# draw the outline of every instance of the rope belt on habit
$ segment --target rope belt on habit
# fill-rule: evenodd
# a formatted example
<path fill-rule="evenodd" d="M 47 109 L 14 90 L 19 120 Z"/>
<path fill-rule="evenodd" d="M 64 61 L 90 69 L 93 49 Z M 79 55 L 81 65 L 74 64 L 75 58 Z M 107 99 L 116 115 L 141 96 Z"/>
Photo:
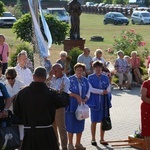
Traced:
<path fill-rule="evenodd" d="M 47 125 L 49 126 L 35 126 L 35 128 L 38 128 L 36 129 L 40 128 L 39 129 L 49 128 L 53 126 L 51 125 Z M 24 129 L 31 129 L 33 127 L 28 126 L 24 126 Z"/>

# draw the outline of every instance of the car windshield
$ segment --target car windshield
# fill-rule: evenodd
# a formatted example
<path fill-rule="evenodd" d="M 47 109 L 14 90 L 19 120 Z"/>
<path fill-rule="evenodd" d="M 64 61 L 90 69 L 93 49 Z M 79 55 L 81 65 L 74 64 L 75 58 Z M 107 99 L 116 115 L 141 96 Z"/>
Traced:
<path fill-rule="evenodd" d="M 51 13 L 55 15 L 61 16 L 65 16 L 66 15 L 66 11 L 64 10 L 50 10 Z"/>
<path fill-rule="evenodd" d="M 124 17 L 124 15 L 120 13 L 118 13 L 113 15 L 116 17 Z"/>
<path fill-rule="evenodd" d="M 13 15 L 11 13 L 7 12 L 3 12 L 3 17 L 13 17 Z"/>
<path fill-rule="evenodd" d="M 142 13 L 142 16 L 145 17 L 150 17 L 150 13 Z"/>

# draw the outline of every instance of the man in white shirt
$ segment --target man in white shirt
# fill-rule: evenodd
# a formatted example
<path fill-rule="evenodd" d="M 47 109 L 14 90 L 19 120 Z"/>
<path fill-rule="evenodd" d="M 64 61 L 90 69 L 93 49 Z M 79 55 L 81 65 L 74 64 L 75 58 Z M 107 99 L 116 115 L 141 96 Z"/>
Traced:
<path fill-rule="evenodd" d="M 18 59 L 18 63 L 15 67 L 15 69 L 17 73 L 17 79 L 21 81 L 26 85 L 28 85 L 33 81 L 32 74 L 31 70 L 30 69 L 26 67 L 27 59 L 27 52 L 26 54 L 23 50 L 23 52 L 20 52 L 17 57 Z"/>
<path fill-rule="evenodd" d="M 82 63 L 86 65 L 85 74 L 85 76 L 87 76 L 92 73 L 93 73 L 92 68 L 92 57 L 90 55 L 90 49 L 86 47 L 84 48 L 84 52 L 78 56 L 77 61 L 78 62 Z"/>
<path fill-rule="evenodd" d="M 49 87 L 54 89 L 58 91 L 63 91 L 69 94 L 70 92 L 69 93 L 70 82 L 69 78 L 64 74 L 63 73 L 63 68 L 61 64 L 57 63 L 53 65 L 52 68 L 50 75 L 50 79 L 48 83 L 47 84 Z M 53 127 L 55 131 L 57 138 L 58 138 L 57 128 L 58 128 L 60 136 L 61 142 L 61 144 L 62 150 L 67 150 L 67 135 L 65 123 L 65 108 L 61 108 L 56 110 L 55 121 L 53 125 Z"/>

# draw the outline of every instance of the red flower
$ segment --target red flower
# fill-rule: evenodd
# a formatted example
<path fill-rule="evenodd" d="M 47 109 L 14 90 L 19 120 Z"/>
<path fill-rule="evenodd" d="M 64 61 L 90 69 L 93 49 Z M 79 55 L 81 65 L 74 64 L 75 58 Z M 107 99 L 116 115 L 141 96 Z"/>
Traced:
<path fill-rule="evenodd" d="M 134 29 L 130 29 L 131 32 L 134 33 L 135 33 L 135 30 Z"/>
<path fill-rule="evenodd" d="M 142 41 L 137 44 L 140 46 L 145 46 L 146 44 L 146 42 L 144 41 Z"/>

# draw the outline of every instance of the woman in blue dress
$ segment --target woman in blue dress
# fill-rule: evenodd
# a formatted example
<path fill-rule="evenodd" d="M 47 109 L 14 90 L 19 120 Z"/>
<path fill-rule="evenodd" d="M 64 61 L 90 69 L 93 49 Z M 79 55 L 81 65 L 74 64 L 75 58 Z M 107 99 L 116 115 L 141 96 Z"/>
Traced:
<path fill-rule="evenodd" d="M 90 97 L 88 101 L 88 104 L 90 108 L 91 114 L 91 129 L 92 139 L 91 144 L 95 146 L 97 145 L 95 137 L 96 129 L 96 124 L 101 122 L 104 116 L 103 117 L 104 109 L 104 104 L 106 93 L 108 97 L 109 108 L 105 107 L 105 110 L 110 108 L 111 106 L 110 99 L 111 101 L 110 85 L 108 76 L 107 76 L 102 73 L 103 63 L 100 61 L 96 61 L 92 64 L 94 71 L 94 73 L 88 76 L 88 80 L 90 84 L 90 90 L 91 92 Z M 104 140 L 104 132 L 101 127 L 101 124 L 100 127 L 100 143 L 104 145 L 108 145 L 107 144 Z M 106 116 L 109 114 L 107 113 L 105 116 Z"/>
<path fill-rule="evenodd" d="M 85 120 L 80 120 L 80 121 L 76 119 L 75 112 L 79 104 L 81 104 L 81 102 L 86 102 L 90 95 L 89 86 L 88 80 L 84 77 L 82 76 L 85 69 L 85 65 L 81 63 L 77 63 L 74 67 L 75 74 L 73 76 L 69 77 L 70 81 L 70 104 L 66 109 L 66 114 L 65 118 L 66 124 L 66 129 L 68 133 L 68 138 L 69 142 L 68 146 L 68 150 L 74 150 L 73 141 L 73 135 L 75 132 L 76 136 L 76 141 L 75 146 L 76 150 L 85 150 L 86 148 L 80 143 L 81 139 L 82 133 L 84 129 Z"/>

